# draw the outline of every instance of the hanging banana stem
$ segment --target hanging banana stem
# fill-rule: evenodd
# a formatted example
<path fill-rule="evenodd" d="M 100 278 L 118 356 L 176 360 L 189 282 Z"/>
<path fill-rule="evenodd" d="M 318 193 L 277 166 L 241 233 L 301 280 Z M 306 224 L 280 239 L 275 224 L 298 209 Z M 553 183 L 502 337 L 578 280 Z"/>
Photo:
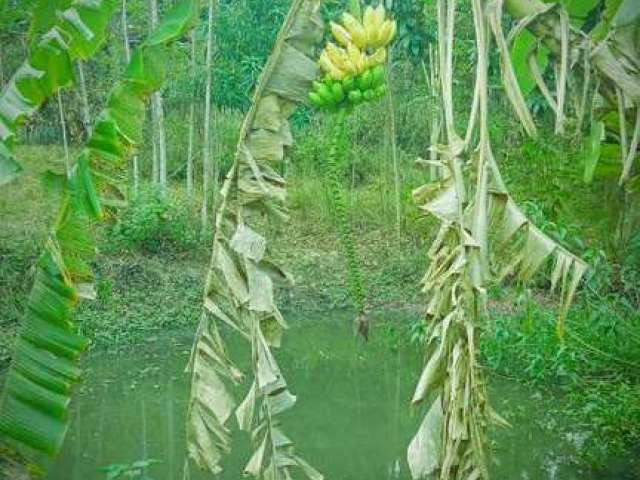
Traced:
<path fill-rule="evenodd" d="M 337 223 L 340 231 L 340 242 L 347 265 L 347 280 L 349 295 L 358 313 L 356 322 L 358 331 L 364 338 L 368 339 L 368 321 L 366 315 L 366 298 L 363 279 L 359 261 L 355 246 L 355 240 L 350 221 L 346 196 L 341 182 L 342 174 L 341 164 L 346 152 L 346 120 L 347 112 L 346 108 L 340 108 L 335 117 L 335 123 L 332 130 L 331 147 L 327 162 L 327 176 Z"/>
<path fill-rule="evenodd" d="M 395 36 L 397 27 L 396 22 L 388 18 L 384 6 L 379 4 L 376 8 L 368 5 L 362 13 L 360 0 L 349 0 L 349 11 L 343 13 L 339 23 L 331 22 L 332 41 L 328 41 L 317 62 L 323 74 L 312 83 L 313 88 L 308 95 L 310 103 L 317 108 L 335 113 L 336 117 L 331 139 L 332 144 L 327 162 L 327 175 L 341 236 L 341 245 L 347 264 L 349 294 L 358 312 L 356 323 L 358 333 L 368 339 L 368 321 L 366 315 L 366 300 L 361 273 L 347 209 L 347 202 L 342 187 L 340 162 L 346 150 L 345 123 L 347 114 L 362 103 L 376 101 L 386 94 L 384 65 L 387 58 L 387 48 Z"/>

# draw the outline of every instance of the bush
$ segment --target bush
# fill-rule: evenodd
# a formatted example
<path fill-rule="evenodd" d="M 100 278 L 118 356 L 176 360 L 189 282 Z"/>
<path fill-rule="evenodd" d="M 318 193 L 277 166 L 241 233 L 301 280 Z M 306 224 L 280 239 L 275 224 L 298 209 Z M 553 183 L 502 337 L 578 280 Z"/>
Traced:
<path fill-rule="evenodd" d="M 144 253 L 181 252 L 197 246 L 199 242 L 199 234 L 198 217 L 195 207 L 181 194 L 176 191 L 169 190 L 165 193 L 160 192 L 159 187 L 144 185 L 138 194 L 132 197 L 128 206 L 119 216 L 119 221 L 108 229 L 105 244 L 109 250 L 117 251 L 122 250 L 138 251 Z"/>

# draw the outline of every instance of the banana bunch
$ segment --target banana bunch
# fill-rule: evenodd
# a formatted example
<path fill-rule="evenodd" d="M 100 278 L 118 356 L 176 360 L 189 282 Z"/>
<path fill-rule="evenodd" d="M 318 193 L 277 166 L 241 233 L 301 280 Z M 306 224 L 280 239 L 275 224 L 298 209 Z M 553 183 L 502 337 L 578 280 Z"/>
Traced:
<path fill-rule="evenodd" d="M 317 81 L 313 82 L 313 90 L 309 94 L 309 99 L 314 106 L 319 108 L 333 110 L 343 106 L 352 107 L 364 102 L 376 100 L 383 97 L 386 93 L 385 78 L 385 71 L 383 65 L 378 65 L 373 68 L 364 71 L 362 75 L 356 77 L 349 75 L 340 80 L 335 80 L 331 78 L 326 78 L 322 81 Z"/>
<path fill-rule="evenodd" d="M 362 50 L 367 50 L 383 48 L 387 46 L 395 37 L 397 25 L 395 21 L 386 18 L 386 14 L 383 4 L 375 8 L 368 6 L 365 10 L 362 21 L 356 18 L 351 14 L 347 12 L 343 13 L 342 18 L 342 25 L 332 22 L 330 24 L 332 33 L 334 37 L 342 46 L 347 47 L 349 43 L 353 43 Z"/>
<path fill-rule="evenodd" d="M 331 30 L 335 43 L 329 41 L 319 57 L 319 66 L 325 74 L 324 80 L 314 83 L 314 90 L 308 95 L 312 104 L 320 108 L 331 108 L 340 106 L 344 102 L 353 105 L 382 97 L 385 93 L 384 80 L 385 75 L 384 66 L 387 56 L 387 47 L 396 35 L 396 22 L 386 18 L 385 8 L 380 5 L 375 8 L 368 6 L 365 10 L 361 20 L 347 12 L 343 13 L 340 24 L 331 21 Z"/>

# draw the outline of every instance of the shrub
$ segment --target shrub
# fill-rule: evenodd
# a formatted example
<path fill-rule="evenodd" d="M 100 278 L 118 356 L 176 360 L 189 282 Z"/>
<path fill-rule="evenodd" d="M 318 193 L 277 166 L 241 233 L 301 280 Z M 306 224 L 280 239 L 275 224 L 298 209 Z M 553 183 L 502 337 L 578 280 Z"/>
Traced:
<path fill-rule="evenodd" d="M 163 194 L 157 186 L 143 185 L 138 194 L 132 197 L 128 206 L 120 215 L 118 222 L 111 226 L 107 231 L 105 244 L 109 250 L 123 250 L 138 251 L 144 253 L 180 252 L 196 247 L 199 241 L 198 215 L 195 208 L 184 195 L 176 191 L 168 190 Z"/>

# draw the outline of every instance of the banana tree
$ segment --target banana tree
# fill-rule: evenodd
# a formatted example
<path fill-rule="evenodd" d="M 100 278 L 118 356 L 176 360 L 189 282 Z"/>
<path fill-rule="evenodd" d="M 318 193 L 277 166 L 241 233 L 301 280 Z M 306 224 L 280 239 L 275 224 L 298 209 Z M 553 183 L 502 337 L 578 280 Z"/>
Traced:
<path fill-rule="evenodd" d="M 116 5 L 114 0 L 102 0 L 96 1 L 76 0 L 60 12 L 50 8 L 35 8 L 31 29 L 38 33 L 44 25 L 48 26 L 34 41 L 30 49 L 30 55 L 18 69 L 0 94 L 0 186 L 12 181 L 21 171 L 21 167 L 13 153 L 17 129 L 29 118 L 34 115 L 43 103 L 60 89 L 68 87 L 74 83 L 73 64 L 75 60 L 87 60 L 93 56 L 105 38 L 105 32 Z"/>
<path fill-rule="evenodd" d="M 50 181 L 56 183 L 62 193 L 57 218 L 37 264 L 37 271 L 0 401 L 0 433 L 2 440 L 33 451 L 53 455 L 59 451 L 68 427 L 68 409 L 73 386 L 79 381 L 81 373 L 76 362 L 88 344 L 88 340 L 77 334 L 72 319 L 73 310 L 80 299 L 94 297 L 90 264 L 95 254 L 93 227 L 95 222 L 109 216 L 125 199 L 120 189 L 127 169 L 127 161 L 135 146 L 141 142 L 146 100 L 160 88 L 165 77 L 163 61 L 167 44 L 182 36 L 195 22 L 199 13 L 199 1 L 183 0 L 172 8 L 158 26 L 132 55 L 123 80 L 112 89 L 104 109 L 96 120 L 91 137 L 76 159 L 68 178 L 50 175 Z M 77 29 L 81 24 L 74 16 Z"/>
<path fill-rule="evenodd" d="M 534 87 L 538 88 L 556 115 L 556 131 L 561 132 L 566 118 L 567 94 L 573 95 L 577 131 L 581 134 L 585 120 L 589 120 L 584 177 L 586 182 L 592 181 L 603 150 L 600 145 L 605 139 L 615 145 L 619 160 L 618 183 L 628 191 L 637 191 L 640 179 L 633 167 L 640 141 L 640 5 L 636 0 L 589 0 L 574 2 L 566 0 L 544 3 L 539 0 L 505 0 L 505 9 L 519 21 L 509 35 L 513 64 L 519 87 L 525 97 Z M 555 86 L 550 87 L 545 81 L 544 72 L 548 65 L 556 67 Z"/>
<path fill-rule="evenodd" d="M 514 277 L 526 281 L 548 263 L 553 263 L 552 290 L 559 289 L 561 306 L 558 318 L 558 333 L 562 338 L 565 319 L 579 283 L 587 267 L 585 263 L 545 234 L 528 219 L 512 198 L 503 180 L 492 150 L 489 127 L 488 54 L 493 40 L 499 55 L 504 88 L 525 130 L 534 135 L 536 128 L 516 79 L 502 28 L 502 0 L 470 0 L 474 17 L 477 61 L 474 103 L 468 126 L 478 132 L 478 140 L 473 142 L 474 135 L 459 136 L 455 128 L 453 103 L 453 56 L 456 0 L 437 0 L 440 66 L 440 87 L 445 113 L 445 144 L 432 146 L 438 157 L 430 162 L 444 173 L 441 179 L 418 188 L 413 193 L 422 213 L 439 219 L 440 229 L 428 252 L 429 266 L 422 283 L 426 299 L 425 323 L 428 331 L 425 347 L 426 360 L 412 399 L 412 405 L 429 404 L 423 421 L 409 446 L 407 457 L 413 479 L 436 478 L 443 480 L 488 479 L 486 430 L 489 422 L 506 423 L 490 406 L 486 392 L 486 381 L 479 363 L 479 331 L 483 322 L 489 321 L 487 306 L 487 289 L 507 277 Z"/>
<path fill-rule="evenodd" d="M 297 469 L 310 480 L 321 480 L 323 476 L 294 452 L 294 443 L 284 432 L 278 420 L 281 414 L 293 407 L 296 401 L 271 351 L 280 344 L 286 323 L 274 300 L 274 283 L 290 280 L 289 276 L 270 259 L 266 236 L 260 233 L 257 220 L 264 214 L 270 221 L 287 219 L 284 203 L 286 193 L 285 182 L 274 167 L 284 159 L 293 143 L 288 119 L 299 104 L 307 102 L 307 93 L 318 72 L 315 57 L 316 46 L 322 39 L 324 29 L 320 14 L 320 0 L 294 0 L 278 35 L 272 53 L 263 70 L 241 130 L 233 164 L 219 193 L 219 205 L 215 214 L 214 235 L 210 267 L 205 284 L 203 312 L 187 369 L 192 378 L 187 417 L 187 440 L 189 457 L 201 468 L 213 474 L 221 471 L 221 459 L 230 449 L 230 419 L 235 412 L 238 428 L 251 433 L 254 451 L 244 470 L 245 475 L 268 479 L 291 478 L 290 470 Z M 235 365 L 220 333 L 222 325 L 241 336 L 251 345 L 250 385 L 243 401 L 236 402 L 234 391 L 246 375 Z"/>

